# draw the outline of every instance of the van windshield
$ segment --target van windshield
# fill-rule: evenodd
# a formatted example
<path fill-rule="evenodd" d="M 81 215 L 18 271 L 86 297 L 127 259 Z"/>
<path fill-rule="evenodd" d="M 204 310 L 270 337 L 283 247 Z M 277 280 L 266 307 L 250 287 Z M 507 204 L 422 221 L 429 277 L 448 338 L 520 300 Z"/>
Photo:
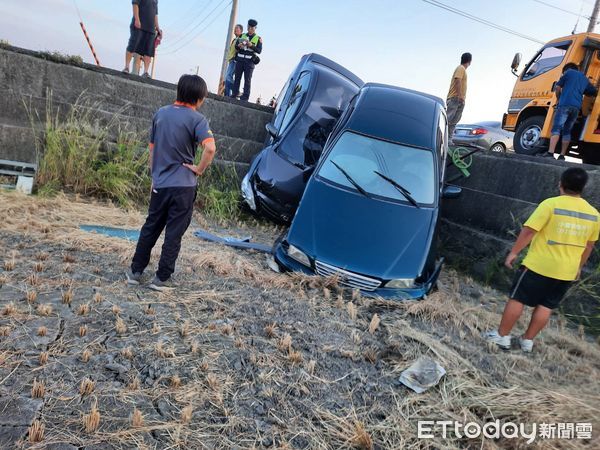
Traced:
<path fill-rule="evenodd" d="M 407 198 L 391 183 L 378 174 L 383 175 L 403 187 L 418 204 L 429 205 L 434 204 L 436 181 L 432 151 L 410 147 L 346 131 L 338 140 L 322 165 L 318 173 L 318 177 L 351 190 L 358 190 L 338 168 L 342 168 L 365 192 L 374 196 L 400 201 L 407 202 Z"/>
<path fill-rule="evenodd" d="M 521 80 L 527 80 L 547 72 L 561 64 L 568 49 L 571 44 L 571 41 L 566 41 L 564 42 L 556 43 L 545 46 L 534 58 L 527 66 Z"/>

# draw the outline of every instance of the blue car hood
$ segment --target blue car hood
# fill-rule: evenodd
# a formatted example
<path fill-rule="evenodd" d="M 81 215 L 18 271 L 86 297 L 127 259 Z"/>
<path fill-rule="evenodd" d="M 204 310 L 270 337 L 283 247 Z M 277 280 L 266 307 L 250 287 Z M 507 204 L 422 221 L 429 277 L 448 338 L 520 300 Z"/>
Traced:
<path fill-rule="evenodd" d="M 437 209 L 424 207 L 418 208 L 408 205 L 368 198 L 357 192 L 351 192 L 325 183 L 315 178 L 311 178 L 289 231 L 287 240 L 311 257 L 323 262 L 354 272 L 383 279 L 406 278 L 416 278 L 423 271 L 432 243 L 437 213 Z"/>

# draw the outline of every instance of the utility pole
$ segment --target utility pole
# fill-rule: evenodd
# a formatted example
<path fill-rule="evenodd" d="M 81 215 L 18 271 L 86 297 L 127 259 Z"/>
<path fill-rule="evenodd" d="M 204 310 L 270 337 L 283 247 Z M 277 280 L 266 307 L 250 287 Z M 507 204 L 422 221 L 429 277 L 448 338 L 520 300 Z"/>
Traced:
<path fill-rule="evenodd" d="M 223 59 L 221 72 L 219 80 L 219 84 L 217 90 L 220 95 L 223 95 L 224 90 L 222 86 L 224 81 L 228 63 L 227 58 L 231 41 L 233 38 L 233 32 L 237 16 L 238 8 L 238 0 L 232 0 L 232 6 L 228 28 Z"/>
<path fill-rule="evenodd" d="M 587 32 L 594 32 L 594 30 L 598 20 L 598 16 L 600 11 L 600 0 L 595 0 L 595 1 L 592 13 L 590 19 L 588 27 Z"/>

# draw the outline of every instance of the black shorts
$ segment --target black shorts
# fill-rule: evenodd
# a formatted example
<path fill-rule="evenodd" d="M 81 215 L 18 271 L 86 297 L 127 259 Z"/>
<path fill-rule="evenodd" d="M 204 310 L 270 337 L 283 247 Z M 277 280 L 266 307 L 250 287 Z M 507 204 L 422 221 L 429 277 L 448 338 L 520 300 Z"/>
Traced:
<path fill-rule="evenodd" d="M 543 276 L 532 271 L 524 266 L 521 266 L 516 274 L 509 294 L 509 298 L 520 302 L 528 306 L 533 307 L 540 305 L 550 309 L 556 309 L 565 295 L 573 281 L 568 281 L 560 280 Z"/>
<path fill-rule="evenodd" d="M 135 53 L 141 56 L 154 57 L 155 47 L 155 42 L 156 34 L 139 29 L 132 26 L 130 28 L 130 37 L 127 48 L 127 51 L 131 53 Z"/>

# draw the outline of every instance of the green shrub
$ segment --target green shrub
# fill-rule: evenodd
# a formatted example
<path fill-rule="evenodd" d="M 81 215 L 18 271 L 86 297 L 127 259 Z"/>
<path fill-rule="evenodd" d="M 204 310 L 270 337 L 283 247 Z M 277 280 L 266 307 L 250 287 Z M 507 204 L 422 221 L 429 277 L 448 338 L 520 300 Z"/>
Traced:
<path fill-rule="evenodd" d="M 198 179 L 198 192 L 197 203 L 201 210 L 204 214 L 213 218 L 221 220 L 233 220 L 239 217 L 241 212 L 239 206 L 240 201 L 239 178 L 234 167 L 214 164 Z"/>
<path fill-rule="evenodd" d="M 46 127 L 42 144 L 43 156 L 39 164 L 37 182 L 41 193 L 48 194 L 59 190 L 110 199 L 124 206 L 147 201 L 151 183 L 148 173 L 148 153 L 141 139 L 134 133 L 119 130 L 117 134 L 116 143 L 109 141 L 109 130 L 115 127 L 115 121 L 101 126 L 94 116 L 94 107 L 78 101 L 64 120 L 59 120 L 59 114 L 52 115 L 50 106 L 47 111 Z"/>

